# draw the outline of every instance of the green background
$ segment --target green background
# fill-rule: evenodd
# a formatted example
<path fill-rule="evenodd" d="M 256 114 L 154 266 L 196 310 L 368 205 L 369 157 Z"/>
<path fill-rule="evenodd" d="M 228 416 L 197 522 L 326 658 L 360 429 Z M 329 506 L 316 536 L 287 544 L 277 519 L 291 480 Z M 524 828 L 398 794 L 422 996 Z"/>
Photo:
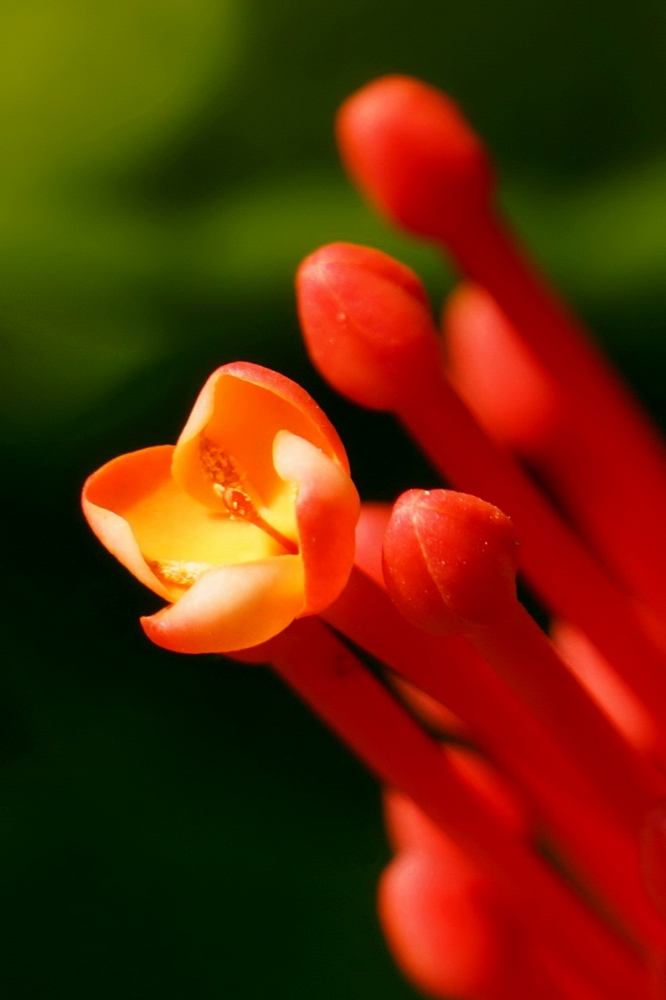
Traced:
<path fill-rule="evenodd" d="M 404 488 L 434 481 L 388 418 L 363 413 L 335 398 L 308 366 L 298 335 L 292 291 L 293 271 L 304 254 L 335 238 L 371 243 L 397 254 L 419 269 L 437 303 L 453 279 L 431 252 L 395 235 L 371 216 L 347 183 L 336 161 L 331 122 L 340 100 L 382 72 L 409 72 L 446 88 L 462 103 L 496 155 L 507 211 L 549 273 L 597 332 L 659 418 L 666 409 L 663 371 L 666 346 L 666 8 L 661 1 L 487 0 L 341 0 L 331 5 L 295 0 L 3 0 L 0 4 L 0 319 L 4 582 L 0 716 L 0 989 L 7 1000 L 134 998 L 397 1000 L 415 995 L 391 965 L 373 914 L 376 878 L 388 858 L 375 783 L 267 671 L 210 657 L 184 658 L 150 647 L 136 620 L 159 603 L 105 553 L 82 524 L 77 495 L 85 475 L 119 452 L 174 440 L 207 373 L 221 363 L 241 357 L 278 368 L 308 387 L 338 424 L 363 497 L 389 500 Z"/>

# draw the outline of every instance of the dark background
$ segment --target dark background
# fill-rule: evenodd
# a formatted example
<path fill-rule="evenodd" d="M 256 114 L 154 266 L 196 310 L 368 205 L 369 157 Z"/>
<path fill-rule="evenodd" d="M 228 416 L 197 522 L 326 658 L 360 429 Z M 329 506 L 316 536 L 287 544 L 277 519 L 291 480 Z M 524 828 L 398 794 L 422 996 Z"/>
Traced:
<path fill-rule="evenodd" d="M 430 252 L 398 237 L 372 218 L 348 185 L 336 161 L 331 125 L 336 106 L 355 88 L 382 72 L 409 72 L 447 89 L 462 103 L 496 155 L 508 213 L 552 276 L 596 331 L 658 417 L 666 410 L 666 8 L 662 1 L 538 0 L 340 0 L 333 5 L 293 0 L 7 0 L 0 5 L 0 318 L 4 585 L 0 697 L 0 991 L 6 998 L 254 1000 L 405 998 L 415 995 L 394 970 L 373 915 L 375 881 L 388 857 L 375 783 L 267 671 L 210 657 L 185 658 L 150 647 L 136 620 L 159 603 L 104 552 L 81 521 L 77 496 L 86 474 L 119 452 L 174 440 L 205 377 L 217 365 L 240 357 L 275 367 L 302 382 L 323 405 L 342 433 L 363 498 L 390 499 L 405 487 L 432 483 L 432 475 L 389 422 L 336 400 L 309 368 L 299 342 L 291 280 L 301 257 L 333 238 L 371 243 L 395 253 L 420 270 L 437 304 L 453 280 Z"/>

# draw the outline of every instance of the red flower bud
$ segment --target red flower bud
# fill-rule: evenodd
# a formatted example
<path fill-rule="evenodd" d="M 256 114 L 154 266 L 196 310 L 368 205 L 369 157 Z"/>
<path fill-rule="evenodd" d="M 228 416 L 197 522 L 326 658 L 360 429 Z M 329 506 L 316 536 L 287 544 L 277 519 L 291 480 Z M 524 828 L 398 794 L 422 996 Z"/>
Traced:
<path fill-rule="evenodd" d="M 426 237 L 440 240 L 465 225 L 470 213 L 476 214 L 487 204 L 493 187 L 491 166 L 480 140 L 465 120 L 455 102 L 435 88 L 406 76 L 388 76 L 371 83 L 350 97 L 340 108 L 337 125 L 338 141 L 342 158 L 349 172 L 361 188 L 381 211 L 410 231 Z"/>
<path fill-rule="evenodd" d="M 440 364 L 439 340 L 426 293 L 420 281 L 410 269 L 377 250 L 338 242 L 322 248 L 302 262 L 297 277 L 297 289 L 299 313 L 307 348 L 314 364 L 336 389 L 361 405 L 380 410 L 395 410 L 407 391 L 414 388 L 431 366 Z"/>
<path fill-rule="evenodd" d="M 423 491 L 411 490 L 399 497 L 385 533 L 384 548 L 384 569 L 387 588 L 394 602 L 409 621 L 429 632 L 443 634 L 485 626 L 489 621 L 512 613 L 516 602 L 515 579 L 517 564 L 517 541 L 511 521 L 497 508 L 475 497 L 446 490 Z"/>

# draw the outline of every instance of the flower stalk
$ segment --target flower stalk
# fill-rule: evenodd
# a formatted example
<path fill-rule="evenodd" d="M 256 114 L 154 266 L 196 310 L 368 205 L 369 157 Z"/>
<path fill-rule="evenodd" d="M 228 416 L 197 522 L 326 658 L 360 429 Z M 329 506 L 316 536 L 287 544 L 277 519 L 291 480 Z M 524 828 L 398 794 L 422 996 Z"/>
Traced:
<path fill-rule="evenodd" d="M 634 954 L 600 924 L 540 860 L 499 823 L 487 804 L 461 781 L 436 744 L 341 642 L 316 620 L 304 619 L 273 640 L 264 652 L 275 670 L 383 781 L 407 794 L 433 822 L 471 854 L 522 908 L 526 908 L 544 932 L 580 971 L 598 985 L 610 999 L 642 994 L 646 975 Z"/>
<path fill-rule="evenodd" d="M 322 615 L 336 629 L 381 662 L 456 713 L 469 726 L 470 738 L 513 777 L 540 824 L 554 837 L 570 866 L 585 878 L 606 909 L 638 939 L 666 946 L 666 929 L 646 897 L 640 876 L 637 837 L 630 835 L 601 796 L 598 788 L 585 780 L 578 765 L 549 734 L 462 635 L 433 636 L 419 630 L 399 615 L 386 593 L 356 567 L 340 597 Z"/>

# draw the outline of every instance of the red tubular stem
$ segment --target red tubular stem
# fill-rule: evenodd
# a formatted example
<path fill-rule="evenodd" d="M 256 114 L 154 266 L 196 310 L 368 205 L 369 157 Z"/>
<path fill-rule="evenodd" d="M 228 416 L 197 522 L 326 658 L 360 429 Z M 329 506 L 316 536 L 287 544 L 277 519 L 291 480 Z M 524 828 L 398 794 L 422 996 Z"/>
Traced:
<path fill-rule="evenodd" d="M 603 505 L 610 505 L 617 520 L 615 532 L 607 532 L 604 542 L 612 562 L 621 567 L 634 591 L 660 613 L 666 598 L 666 454 L 659 433 L 630 392 L 593 346 L 577 320 L 564 308 L 491 209 L 484 209 L 470 217 L 467 225 L 448 238 L 445 249 L 451 252 L 461 270 L 487 289 L 513 323 L 524 340 L 568 396 L 574 412 L 581 446 L 594 454 L 594 463 L 606 480 Z M 625 504 L 627 479 L 631 481 L 631 491 L 641 502 Z M 622 484 L 621 499 L 614 499 L 614 483 Z"/>
<path fill-rule="evenodd" d="M 539 957 L 543 975 L 548 977 L 556 989 L 560 989 L 566 1000 L 603 1000 L 596 988 L 586 980 L 581 978 L 560 956 L 550 951 L 542 952 Z"/>
<path fill-rule="evenodd" d="M 495 505 L 512 518 L 521 541 L 521 566 L 534 589 L 554 613 L 580 627 L 636 693 L 651 714 L 657 718 L 662 732 L 666 732 L 666 659 L 644 630 L 641 620 L 624 593 L 607 575 L 574 534 L 554 511 L 514 460 L 489 439 L 451 387 L 443 373 L 430 369 L 423 372 L 417 389 L 405 394 L 398 416 L 416 441 L 443 475 L 459 490 L 479 497 Z M 660 762 L 666 766 L 666 745 L 660 748 Z"/>
<path fill-rule="evenodd" d="M 323 617 L 345 636 L 460 716 L 471 729 L 474 740 L 516 780 L 575 866 L 593 883 L 596 893 L 638 937 L 660 947 L 666 947 L 666 926 L 644 894 L 639 866 L 637 839 L 622 828 L 600 797 L 597 789 L 583 779 L 575 761 L 569 759 L 463 636 L 434 637 L 412 626 L 398 613 L 385 591 L 356 568 L 342 596 L 324 612 Z"/>
<path fill-rule="evenodd" d="M 564 956 L 554 951 L 544 955 L 544 948 L 533 947 L 530 951 L 525 949 L 522 958 L 522 967 L 520 974 L 521 996 L 528 1000 L 568 1000 L 603 1000 L 597 989 L 587 984 L 567 962 Z M 505 995 L 506 1000 L 517 1000 L 510 986 Z"/>
<path fill-rule="evenodd" d="M 637 836 L 641 830 L 647 809 L 666 789 L 666 785 L 627 744 L 563 663 L 549 640 L 522 606 L 516 602 L 515 617 L 493 623 L 488 628 L 468 632 L 468 638 L 486 660 L 518 695 L 535 717 L 578 765 L 590 784 L 595 785 L 613 810 Z"/>
<path fill-rule="evenodd" d="M 653 428 L 636 408 L 629 391 L 592 345 L 587 334 L 569 311 L 561 304 L 531 263 L 503 223 L 489 207 L 469 215 L 465 226 L 449 236 L 444 247 L 453 254 L 462 269 L 489 290 L 506 314 L 520 330 L 525 340 L 560 384 L 576 394 L 582 404 L 600 420 L 603 414 L 596 407 L 613 415 L 613 426 L 628 426 L 652 433 Z M 658 439 L 655 443 L 660 464 L 665 461 L 661 443 Z"/>
<path fill-rule="evenodd" d="M 493 877 L 498 879 L 522 908 L 526 908 L 534 920 L 583 973 L 591 977 L 610 998 L 645 997 L 647 988 L 646 970 L 618 938 L 605 928 L 544 864 L 499 824 L 491 810 L 471 792 L 446 762 L 438 746 L 339 640 L 321 622 L 311 618 L 298 621 L 272 644 L 270 656 L 275 670 L 382 780 L 407 794 L 431 819 Z"/>
<path fill-rule="evenodd" d="M 582 407 L 550 374 L 486 290 L 471 284 L 460 287 L 450 298 L 442 318 L 447 352 L 454 382 L 465 401 L 489 433 L 526 458 L 580 532 L 614 574 L 647 606 L 659 609 L 659 620 L 666 595 L 666 543 L 653 520 L 643 517 L 643 499 L 632 476 L 631 457 L 620 453 L 615 439 L 608 437 L 607 429 L 591 421 L 585 399 Z"/>

